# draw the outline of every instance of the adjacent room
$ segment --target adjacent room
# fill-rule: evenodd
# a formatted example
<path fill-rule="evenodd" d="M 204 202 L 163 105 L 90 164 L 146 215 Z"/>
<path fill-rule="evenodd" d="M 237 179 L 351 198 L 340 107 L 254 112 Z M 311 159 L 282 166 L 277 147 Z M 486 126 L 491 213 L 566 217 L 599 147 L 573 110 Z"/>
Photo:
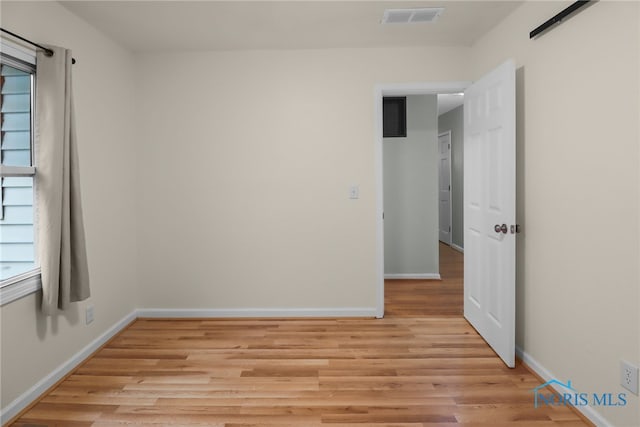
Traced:
<path fill-rule="evenodd" d="M 441 93 L 437 94 L 383 97 L 383 154 L 384 247 L 385 315 L 413 312 L 418 317 L 426 315 L 459 316 L 463 314 L 463 212 L 463 93 Z"/>
<path fill-rule="evenodd" d="M 639 426 L 638 374 L 640 350 L 640 3 L 624 1 L 4 1 L 0 3 L 1 50 L 0 361 L 0 420 L 3 426 L 207 425 L 212 426 L 436 426 Z"/>

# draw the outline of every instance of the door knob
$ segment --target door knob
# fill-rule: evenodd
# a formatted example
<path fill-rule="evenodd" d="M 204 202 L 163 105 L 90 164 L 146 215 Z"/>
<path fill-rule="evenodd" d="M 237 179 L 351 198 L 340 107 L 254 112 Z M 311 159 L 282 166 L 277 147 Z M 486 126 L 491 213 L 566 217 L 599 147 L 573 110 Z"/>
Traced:
<path fill-rule="evenodd" d="M 495 232 L 498 233 L 502 233 L 507 234 L 508 230 L 508 228 L 506 224 L 501 224 L 503 225 L 496 224 L 494 227 Z"/>

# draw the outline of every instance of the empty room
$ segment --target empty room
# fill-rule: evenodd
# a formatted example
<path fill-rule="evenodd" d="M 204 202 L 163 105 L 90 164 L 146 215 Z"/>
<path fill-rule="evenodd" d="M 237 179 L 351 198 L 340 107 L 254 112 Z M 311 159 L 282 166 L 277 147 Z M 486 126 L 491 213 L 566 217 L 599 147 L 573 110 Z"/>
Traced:
<path fill-rule="evenodd" d="M 638 371 L 640 364 L 640 3 L 636 1 L 1 1 L 0 6 L 1 89 L 0 322 L 0 421 L 3 426 L 389 426 L 640 426 Z"/>

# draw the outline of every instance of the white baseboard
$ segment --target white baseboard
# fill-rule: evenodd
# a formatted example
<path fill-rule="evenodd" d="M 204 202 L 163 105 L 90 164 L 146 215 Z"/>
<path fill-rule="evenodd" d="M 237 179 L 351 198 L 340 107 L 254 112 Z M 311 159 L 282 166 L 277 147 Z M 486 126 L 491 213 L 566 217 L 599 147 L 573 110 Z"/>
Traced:
<path fill-rule="evenodd" d="M 464 253 L 464 248 L 455 244 L 452 243 L 450 246 L 452 248 L 457 251 L 461 253 Z"/>
<path fill-rule="evenodd" d="M 434 273 L 423 273 L 421 274 L 385 274 L 384 277 L 386 279 L 405 279 L 409 280 L 413 279 L 420 280 L 441 280 L 440 274 Z"/>
<path fill-rule="evenodd" d="M 519 346 L 516 346 L 516 355 L 532 370 L 545 381 L 549 381 L 552 379 L 558 379 L 558 377 L 552 373 L 527 353 L 522 350 Z M 576 406 L 575 408 L 598 427 L 613 427 L 600 413 L 590 406 Z M 564 393 L 564 390 L 558 390 L 552 383 L 550 386 L 559 393 Z M 567 379 L 560 378 L 561 382 L 562 381 Z"/>
<path fill-rule="evenodd" d="M 138 309 L 136 314 L 140 318 L 254 318 L 258 317 L 273 318 L 288 318 L 303 317 L 307 318 L 318 317 L 376 317 L 377 311 L 375 307 L 364 307 L 362 308 L 338 308 L 326 309 L 304 308 L 297 309 L 281 308 L 248 308 L 226 309 L 156 309 L 152 308 Z"/>
<path fill-rule="evenodd" d="M 126 316 L 82 349 L 72 357 L 52 371 L 52 372 L 10 403 L 0 411 L 0 424 L 3 425 L 18 414 L 66 375 L 74 369 L 109 340 L 129 324 L 136 319 L 136 312 L 134 311 Z"/>

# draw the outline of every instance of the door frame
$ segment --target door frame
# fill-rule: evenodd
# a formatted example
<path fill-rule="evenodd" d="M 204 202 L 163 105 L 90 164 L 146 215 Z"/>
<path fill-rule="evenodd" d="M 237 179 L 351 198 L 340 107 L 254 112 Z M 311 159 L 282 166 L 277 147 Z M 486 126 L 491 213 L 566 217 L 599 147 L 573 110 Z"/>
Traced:
<path fill-rule="evenodd" d="M 376 216 L 376 289 L 377 293 L 376 310 L 376 318 L 384 318 L 384 227 L 383 214 L 384 210 L 383 185 L 383 156 L 382 101 L 384 96 L 429 95 L 443 93 L 456 93 L 463 92 L 473 82 L 465 81 L 454 81 L 450 82 L 427 82 L 405 83 L 377 84 L 374 89 L 374 148 L 375 170 Z"/>
<path fill-rule="evenodd" d="M 449 221 L 449 241 L 443 243 L 447 243 L 450 247 L 452 244 L 452 234 L 453 230 L 452 215 L 452 196 L 453 192 L 452 179 L 452 172 L 451 168 L 452 162 L 452 130 L 448 130 L 443 132 L 438 133 L 438 139 L 442 136 L 448 135 L 449 141 L 449 147 L 448 149 L 449 153 L 448 157 L 449 175 L 449 207 L 448 211 Z M 439 170 L 441 164 L 439 162 Z"/>

